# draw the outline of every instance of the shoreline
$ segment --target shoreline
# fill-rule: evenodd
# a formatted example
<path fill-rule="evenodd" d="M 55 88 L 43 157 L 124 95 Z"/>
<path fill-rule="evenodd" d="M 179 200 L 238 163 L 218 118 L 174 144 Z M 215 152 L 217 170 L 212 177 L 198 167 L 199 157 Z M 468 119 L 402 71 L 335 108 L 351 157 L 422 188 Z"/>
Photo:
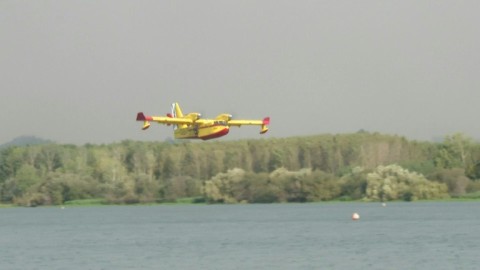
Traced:
<path fill-rule="evenodd" d="M 286 202 L 264 203 L 237 203 L 231 204 L 221 203 L 217 203 L 195 202 L 191 200 L 184 199 L 177 202 L 166 202 L 136 203 L 127 204 L 123 203 L 109 203 L 102 199 L 90 199 L 70 201 L 60 205 L 48 205 L 26 206 L 11 204 L 0 204 L 0 209 L 5 208 L 10 208 L 25 207 L 29 208 L 44 207 L 59 207 L 63 209 L 67 207 L 88 207 L 111 206 L 165 206 L 196 205 L 242 205 L 269 204 L 273 205 L 278 204 L 318 204 L 349 203 L 364 203 L 373 204 L 375 203 L 388 205 L 390 203 L 420 203 L 453 202 L 480 202 L 480 198 L 470 198 L 451 198 L 445 199 L 425 200 L 405 201 L 401 200 L 387 201 L 383 202 L 379 201 L 351 200 L 347 201 L 345 200 L 336 200 L 312 202 Z"/>

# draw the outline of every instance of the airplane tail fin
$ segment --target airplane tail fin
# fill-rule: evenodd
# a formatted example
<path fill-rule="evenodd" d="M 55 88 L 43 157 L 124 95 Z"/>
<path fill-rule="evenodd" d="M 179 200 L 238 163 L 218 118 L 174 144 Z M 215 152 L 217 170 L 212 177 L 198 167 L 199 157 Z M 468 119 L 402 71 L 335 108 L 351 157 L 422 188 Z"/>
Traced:
<path fill-rule="evenodd" d="M 149 128 L 150 126 L 150 122 L 148 122 L 152 120 L 152 117 L 148 116 L 145 116 L 143 112 L 138 112 L 140 113 L 137 113 L 136 121 L 143 121 L 144 123 L 142 130 L 145 130 Z"/>
<path fill-rule="evenodd" d="M 146 118 L 143 112 L 138 112 L 137 114 L 136 121 L 145 121 L 146 119 Z"/>
<path fill-rule="evenodd" d="M 179 118 L 183 117 L 183 113 L 178 103 L 174 102 L 176 103 L 172 103 L 171 112 L 174 117 L 178 117 Z"/>

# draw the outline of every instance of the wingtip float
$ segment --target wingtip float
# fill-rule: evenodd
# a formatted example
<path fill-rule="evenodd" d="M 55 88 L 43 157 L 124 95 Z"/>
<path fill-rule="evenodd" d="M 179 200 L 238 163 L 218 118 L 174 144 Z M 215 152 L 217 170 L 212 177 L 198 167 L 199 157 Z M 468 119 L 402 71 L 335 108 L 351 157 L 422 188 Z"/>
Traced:
<path fill-rule="evenodd" d="M 262 120 L 232 120 L 232 115 L 228 114 L 221 114 L 213 119 L 202 119 L 200 113 L 189 113 L 184 115 L 178 103 L 172 103 L 171 112 L 164 116 L 147 116 L 142 112 L 137 113 L 136 121 L 140 121 L 143 122 L 142 130 L 146 130 L 151 126 L 150 122 L 155 122 L 168 125 L 168 126 L 173 125 L 174 129 L 174 137 L 177 139 L 197 139 L 208 140 L 224 136 L 228 134 L 231 126 L 256 125 L 261 126 L 260 134 L 264 134 L 268 131 L 270 122 L 270 117 L 266 117 Z"/>

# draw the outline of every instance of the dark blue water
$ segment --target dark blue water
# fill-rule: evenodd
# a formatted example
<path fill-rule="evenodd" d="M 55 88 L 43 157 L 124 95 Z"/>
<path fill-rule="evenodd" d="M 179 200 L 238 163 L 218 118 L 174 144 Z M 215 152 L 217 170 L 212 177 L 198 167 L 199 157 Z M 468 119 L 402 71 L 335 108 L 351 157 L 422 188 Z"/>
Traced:
<path fill-rule="evenodd" d="M 0 269 L 479 269 L 480 255 L 480 202 L 419 202 L 413 203 L 390 203 L 385 207 L 377 203 L 278 204 L 266 205 L 193 205 L 161 206 L 116 206 L 56 208 L 14 208 L 0 209 Z M 351 217 L 354 212 L 360 213 L 360 220 L 352 221 Z"/>

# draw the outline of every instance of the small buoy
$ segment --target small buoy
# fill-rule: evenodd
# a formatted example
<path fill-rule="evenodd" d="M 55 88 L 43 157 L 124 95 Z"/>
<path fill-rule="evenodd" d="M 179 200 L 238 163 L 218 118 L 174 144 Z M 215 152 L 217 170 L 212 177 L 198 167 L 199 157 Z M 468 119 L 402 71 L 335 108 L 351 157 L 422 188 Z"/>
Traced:
<path fill-rule="evenodd" d="M 360 217 L 358 213 L 353 213 L 352 216 L 352 220 L 359 220 Z"/>

